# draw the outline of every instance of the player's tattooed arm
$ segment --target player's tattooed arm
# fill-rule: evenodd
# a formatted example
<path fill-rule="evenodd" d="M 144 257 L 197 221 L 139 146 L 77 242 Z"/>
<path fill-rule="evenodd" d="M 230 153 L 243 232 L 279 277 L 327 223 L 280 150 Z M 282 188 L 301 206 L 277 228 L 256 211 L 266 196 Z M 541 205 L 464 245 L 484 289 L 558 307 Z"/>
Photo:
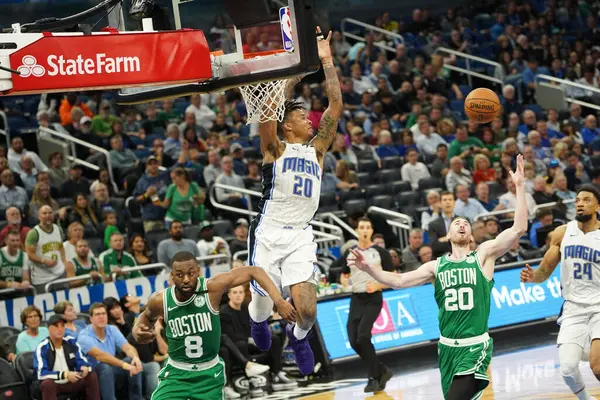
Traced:
<path fill-rule="evenodd" d="M 151 342 L 155 339 L 156 335 L 154 327 L 157 319 L 164 318 L 163 297 L 163 291 L 151 294 L 146 308 L 137 319 L 132 332 L 133 337 L 137 342 L 142 344 Z"/>
<path fill-rule="evenodd" d="M 329 33 L 326 39 L 318 41 L 318 51 L 322 64 L 326 80 L 326 88 L 329 105 L 323 115 L 319 126 L 317 135 L 313 141 L 313 146 L 315 147 L 319 161 L 322 161 L 324 155 L 331 145 L 335 136 L 337 129 L 338 121 L 343 112 L 343 103 L 340 83 L 338 77 L 331 53 L 330 42 L 332 32 Z M 317 32 L 320 33 L 320 28 L 317 28 Z"/>
<path fill-rule="evenodd" d="M 561 255 L 560 250 L 561 243 L 566 230 L 566 225 L 558 226 L 551 234 L 551 242 L 549 248 L 546 252 L 540 264 L 536 270 L 532 272 L 529 282 L 539 283 L 543 282 L 549 278 L 559 263 Z"/>

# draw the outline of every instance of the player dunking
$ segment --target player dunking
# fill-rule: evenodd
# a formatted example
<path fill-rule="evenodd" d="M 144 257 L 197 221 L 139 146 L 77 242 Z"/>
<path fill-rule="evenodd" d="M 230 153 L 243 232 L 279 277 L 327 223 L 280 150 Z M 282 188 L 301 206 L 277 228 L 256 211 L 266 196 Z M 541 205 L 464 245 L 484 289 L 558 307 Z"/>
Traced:
<path fill-rule="evenodd" d="M 318 208 L 324 155 L 332 143 L 343 108 L 340 86 L 330 50 L 331 31 L 324 40 L 318 27 L 318 53 L 325 73 L 329 105 L 320 122 L 317 134 L 313 139 L 313 128 L 300 102 L 286 101 L 283 122 L 271 121 L 259 124 L 263 161 L 263 193 L 259 213 L 252 222 L 248 239 L 249 259 L 248 264 L 263 268 L 276 285 L 285 293 L 290 293 L 298 313 L 297 323 L 286 327 L 290 343 L 296 354 L 296 362 L 301 373 L 308 374 L 314 370 L 314 356 L 308 342 L 307 334 L 312 327 L 316 317 L 316 289 L 318 281 L 316 274 L 318 270 L 315 264 L 317 247 L 309 224 Z M 271 334 L 267 321 L 272 311 L 273 301 L 259 284 L 251 282 L 252 298 L 249 309 L 252 336 L 258 348 L 265 351 L 271 346 Z"/>
<path fill-rule="evenodd" d="M 507 253 L 518 239 L 526 232 L 528 222 L 524 183 L 524 163 L 523 158 L 520 154 L 517 158 L 517 169 L 511 176 L 516 187 L 516 207 L 513 226 L 503 232 L 495 239 L 484 242 L 474 251 L 470 251 L 471 229 L 470 223 L 465 218 L 457 217 L 450 224 L 448 235 L 452 249 L 450 254 L 424 264 L 417 270 L 401 274 L 383 271 L 368 264 L 360 251 L 351 250 L 352 254 L 348 258 L 348 264 L 367 272 L 378 281 L 394 288 L 405 288 L 424 284 L 433 281 L 435 297 L 439 310 L 439 327 L 441 334 L 438 344 L 439 366 L 441 375 L 443 395 L 446 400 L 456 400 L 479 399 L 489 382 L 486 372 L 492 356 L 493 342 L 488 333 L 488 321 L 490 310 L 490 296 L 493 285 L 494 266 L 496 259 Z"/>
<path fill-rule="evenodd" d="M 223 389 L 226 380 L 223 361 L 218 356 L 221 337 L 220 320 L 218 310 L 222 297 L 230 288 L 245 284 L 252 279 L 260 283 L 274 300 L 279 313 L 283 318 L 293 321 L 296 313 L 292 305 L 282 298 L 277 288 L 262 269 L 255 267 L 243 267 L 219 274 L 209 279 L 200 276 L 200 267 L 192 252 L 179 252 L 173 257 L 171 275 L 174 285 L 150 296 L 146 310 L 139 317 L 133 329 L 133 338 L 140 343 L 148 343 L 154 340 L 156 334 L 154 326 L 157 319 L 162 318 L 168 345 L 168 358 L 164 368 L 158 373 L 159 383 L 152 396 L 152 400 L 220 400 L 224 398 Z"/>
<path fill-rule="evenodd" d="M 600 210 L 600 191 L 590 184 L 579 187 L 575 201 L 577 215 L 575 220 L 556 228 L 551 234 L 551 244 L 539 266 L 535 271 L 528 265 L 521 271 L 521 281 L 539 283 L 548 279 L 560 261 L 561 267 L 561 287 L 564 303 L 558 321 L 560 328 L 558 337 L 560 372 L 565 382 L 578 399 L 587 400 L 592 399 L 583 381 L 579 368 L 579 364 L 586 349 L 591 345 L 589 357 L 590 366 L 596 378 L 600 380 L 600 227 L 597 215 Z"/>

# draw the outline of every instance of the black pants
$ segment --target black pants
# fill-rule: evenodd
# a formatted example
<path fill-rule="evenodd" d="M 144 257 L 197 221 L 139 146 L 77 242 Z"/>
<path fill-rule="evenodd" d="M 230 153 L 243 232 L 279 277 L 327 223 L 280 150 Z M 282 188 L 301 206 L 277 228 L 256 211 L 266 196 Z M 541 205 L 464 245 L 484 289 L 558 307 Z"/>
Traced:
<path fill-rule="evenodd" d="M 219 356 L 224 359 L 226 370 L 226 375 L 228 382 L 231 381 L 231 373 L 233 365 L 237 365 L 244 369 L 246 364 L 258 355 L 255 352 L 254 357 L 250 353 L 250 347 L 247 341 L 232 341 L 228 335 L 222 334 L 219 352 Z M 283 349 L 280 338 L 276 335 L 272 335 L 272 341 L 270 349 L 266 353 L 264 360 L 261 360 L 263 364 L 270 366 L 270 372 L 277 374 L 282 369 L 282 355 Z"/>
<path fill-rule="evenodd" d="M 383 300 L 381 291 L 370 294 L 366 293 L 353 293 L 351 297 L 350 307 L 347 326 L 347 331 L 350 343 L 355 352 L 365 361 L 368 369 L 369 377 L 378 377 L 384 372 L 378 359 L 373 344 L 370 342 L 372 337 L 371 332 L 373 325 L 381 311 Z"/>

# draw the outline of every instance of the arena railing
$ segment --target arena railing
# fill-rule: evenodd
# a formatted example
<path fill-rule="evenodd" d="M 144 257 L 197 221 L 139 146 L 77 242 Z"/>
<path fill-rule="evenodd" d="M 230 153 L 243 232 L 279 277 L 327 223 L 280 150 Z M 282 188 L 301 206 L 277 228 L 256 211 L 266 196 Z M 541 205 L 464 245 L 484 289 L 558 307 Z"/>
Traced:
<path fill-rule="evenodd" d="M 72 277 L 58 279 L 47 283 L 44 288 L 45 288 L 45 292 L 50 292 L 50 287 L 71 282 L 76 281 L 88 279 L 92 279 L 92 276 L 88 274 L 83 274 L 85 275 L 81 275 Z"/>
<path fill-rule="evenodd" d="M 570 199 L 560 202 L 552 202 L 540 204 L 535 206 L 533 210 L 534 211 L 532 215 L 529 215 L 529 220 L 534 220 L 537 214 L 538 210 L 545 208 L 552 207 L 562 204 L 568 205 L 575 202 L 575 199 Z M 516 212 L 516 210 L 513 208 L 509 209 L 506 209 L 493 211 L 477 215 L 474 219 L 474 221 L 485 218 L 491 216 L 502 215 Z"/>
<path fill-rule="evenodd" d="M 341 227 L 345 231 L 354 237 L 359 238 L 357 232 L 349 225 L 339 217 L 339 216 L 332 212 L 327 212 L 323 213 L 317 214 L 316 218 L 326 223 L 337 225 Z"/>
<path fill-rule="evenodd" d="M 367 211 L 369 213 L 373 213 L 382 215 L 389 219 L 385 220 L 394 230 L 399 239 L 400 248 L 403 249 L 409 244 L 408 239 L 410 230 L 412 229 L 413 219 L 408 215 L 375 206 L 370 206 Z"/>
<path fill-rule="evenodd" d="M 470 87 L 473 87 L 472 81 L 472 77 L 474 77 L 492 82 L 499 85 L 501 88 L 504 84 L 504 72 L 501 65 L 497 62 L 492 61 L 466 53 L 457 51 L 443 47 L 439 47 L 434 52 L 434 54 L 443 53 L 449 54 L 455 56 L 455 57 L 464 59 L 466 64 L 466 69 L 445 63 L 444 68 L 467 75 L 468 83 Z M 491 66 L 496 68 L 497 71 L 499 69 L 501 78 L 494 77 L 471 70 L 472 66 L 471 65 L 472 62 L 477 62 Z"/>
<path fill-rule="evenodd" d="M 241 258 L 241 256 L 246 256 L 249 254 L 248 250 L 240 250 L 232 255 L 232 260 L 240 260 Z"/>
<path fill-rule="evenodd" d="M 32 286 L 31 286 L 27 289 L 22 289 L 10 288 L 0 289 L 0 295 L 12 293 L 17 292 L 21 292 L 23 293 L 28 292 L 32 292 L 34 297 L 35 295 L 36 297 L 37 293 L 36 289 Z"/>
<path fill-rule="evenodd" d="M 119 190 L 114 177 L 112 166 L 109 153 L 106 149 L 86 142 L 80 139 L 74 137 L 66 133 L 59 132 L 48 128 L 43 127 L 39 127 L 39 132 L 45 133 L 54 136 L 58 137 L 64 140 L 69 143 L 73 144 L 77 144 L 88 148 L 98 152 L 104 154 L 106 159 L 109 176 L 112 186 L 117 193 Z M 97 170 L 98 168 L 97 166 L 80 159 L 73 152 L 73 156 L 68 159 L 74 162 L 83 165 L 87 167 L 91 166 L 93 168 Z"/>
<path fill-rule="evenodd" d="M 314 227 L 321 229 L 322 230 L 314 230 L 315 240 L 321 250 L 326 251 L 331 247 L 338 246 L 344 242 L 343 230 L 338 226 L 314 220 L 309 223 Z M 253 217 L 259 213 L 248 209 L 235 207 L 219 203 L 216 198 L 215 189 L 219 188 L 252 196 L 261 197 L 263 193 L 242 188 L 222 184 L 218 183 L 214 183 L 211 188 L 209 194 L 209 199 L 211 203 L 215 208 L 231 212 Z M 325 230 L 333 232 L 333 234 L 325 232 Z"/>
<path fill-rule="evenodd" d="M 6 115 L 3 111 L 0 110 L 0 119 L 2 119 L 5 129 L 0 129 L 0 134 L 4 135 L 6 139 L 6 146 L 7 152 L 10 147 L 10 139 L 9 135 L 10 131 L 10 128 L 8 124 L 8 119 Z"/>
<path fill-rule="evenodd" d="M 542 82 L 540 81 L 548 81 L 558 83 L 562 86 L 559 88 L 565 91 L 563 85 L 579 89 L 586 91 L 590 91 L 600 95 L 600 89 L 595 87 L 551 76 L 542 74 L 536 75 L 535 80 L 536 86 Z M 578 104 L 585 107 L 591 108 L 596 110 L 600 110 L 600 106 L 595 104 L 580 100 L 573 97 L 564 97 L 567 102 Z"/>
<path fill-rule="evenodd" d="M 388 37 L 392 42 L 400 44 L 404 44 L 404 38 L 400 34 L 382 29 L 376 26 L 369 24 L 363 22 L 355 19 L 349 18 L 344 18 L 341 23 L 341 33 L 344 38 L 348 38 L 362 42 L 365 42 L 365 37 L 354 34 L 347 31 L 346 25 L 353 25 L 368 29 L 368 30 L 380 33 Z M 373 45 L 384 50 L 394 53 L 396 52 L 396 48 L 379 42 L 374 42 Z"/>

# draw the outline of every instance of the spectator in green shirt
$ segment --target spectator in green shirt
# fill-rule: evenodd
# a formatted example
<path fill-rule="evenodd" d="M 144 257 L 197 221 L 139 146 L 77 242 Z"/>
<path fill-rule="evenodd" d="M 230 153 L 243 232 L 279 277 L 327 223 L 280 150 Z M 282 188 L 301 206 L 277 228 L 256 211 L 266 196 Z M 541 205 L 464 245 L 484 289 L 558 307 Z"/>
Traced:
<path fill-rule="evenodd" d="M 115 272 L 117 273 L 116 279 L 127 279 L 141 277 L 142 275 L 139 271 L 129 272 L 123 272 L 121 268 L 128 267 L 134 267 L 137 265 L 133 256 L 124 250 L 124 246 L 125 242 L 122 234 L 115 232 L 110 236 L 110 249 L 105 251 L 100 254 L 99 259 L 103 267 L 104 274 L 108 281 L 112 280 L 111 274 Z"/>
<path fill-rule="evenodd" d="M 97 135 L 101 137 L 108 137 L 112 135 L 112 131 L 111 124 L 118 118 L 115 116 L 110 114 L 110 103 L 107 101 L 102 101 L 100 108 L 100 113 L 92 119 L 92 132 Z"/>
<path fill-rule="evenodd" d="M 448 159 L 457 156 L 461 158 L 470 169 L 472 166 L 473 156 L 481 152 L 485 152 L 485 148 L 483 142 L 477 138 L 468 136 L 467 130 L 464 125 L 457 125 L 456 138 L 450 145 L 448 151 Z"/>
<path fill-rule="evenodd" d="M 110 249 L 110 239 L 113 233 L 120 233 L 117 227 L 117 217 L 115 211 L 106 211 L 104 214 L 104 223 L 105 227 L 104 232 L 104 245 L 106 249 Z"/>
<path fill-rule="evenodd" d="M 173 183 L 168 187 L 165 199 L 161 204 L 166 210 L 165 220 L 167 229 L 169 229 L 170 225 L 173 221 L 179 221 L 184 225 L 191 225 L 193 219 L 199 222 L 204 219 L 204 204 L 205 196 L 196 183 L 190 181 L 189 173 L 184 168 L 175 168 L 171 173 L 171 179 Z"/>
<path fill-rule="evenodd" d="M 164 99 L 162 107 L 162 111 L 159 112 L 157 116 L 157 120 L 164 122 L 166 126 L 171 123 L 175 123 L 179 124 L 182 120 L 182 116 L 177 110 L 173 109 L 173 99 Z"/>

